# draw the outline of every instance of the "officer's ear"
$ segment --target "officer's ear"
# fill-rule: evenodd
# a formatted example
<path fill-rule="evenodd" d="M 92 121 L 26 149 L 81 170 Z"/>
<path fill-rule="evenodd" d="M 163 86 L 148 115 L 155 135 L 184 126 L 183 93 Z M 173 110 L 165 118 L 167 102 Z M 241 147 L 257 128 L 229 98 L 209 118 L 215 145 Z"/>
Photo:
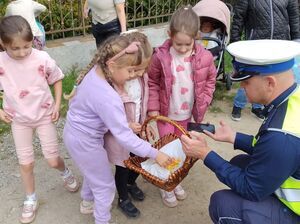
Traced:
<path fill-rule="evenodd" d="M 277 79 L 273 76 L 267 76 L 265 77 L 266 81 L 266 86 L 269 91 L 272 91 L 275 87 L 277 84 L 278 80 L 275 80 Z"/>

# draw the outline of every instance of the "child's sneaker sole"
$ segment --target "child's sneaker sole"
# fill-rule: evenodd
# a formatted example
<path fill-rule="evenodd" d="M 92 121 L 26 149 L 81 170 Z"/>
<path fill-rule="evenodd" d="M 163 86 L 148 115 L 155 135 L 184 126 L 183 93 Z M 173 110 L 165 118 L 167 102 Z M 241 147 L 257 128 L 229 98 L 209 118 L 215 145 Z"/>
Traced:
<path fill-rule="evenodd" d="M 28 217 L 24 217 L 22 216 L 23 214 L 23 209 L 21 215 L 19 218 L 19 222 L 23 224 L 26 224 L 31 223 L 35 220 L 37 212 L 39 205 L 38 200 L 37 203 L 35 206 L 35 207 L 32 212 L 32 216 Z"/>
<path fill-rule="evenodd" d="M 63 179 L 64 183 L 64 185 L 65 189 L 66 189 L 70 192 L 75 193 L 73 192 L 77 192 L 80 187 L 80 184 L 76 177 L 72 175 L 73 176 L 71 176 L 67 178 Z"/>
<path fill-rule="evenodd" d="M 185 200 L 187 196 L 186 192 L 182 193 L 184 194 L 176 194 L 175 192 L 175 195 L 177 199 L 178 200 L 183 201 L 181 200 Z"/>
<path fill-rule="evenodd" d="M 162 198 L 163 204 L 170 208 L 174 208 L 175 207 L 179 204 L 178 203 L 177 201 L 173 202 L 172 203 L 168 202 Z"/>
<path fill-rule="evenodd" d="M 174 199 L 175 197 L 174 201 L 169 201 L 165 199 L 168 199 L 167 195 L 169 192 L 168 193 L 163 190 L 160 190 L 160 192 L 163 204 L 167 206 L 168 207 L 173 208 L 177 206 L 178 204 L 178 202 L 175 195 L 174 193 Z M 170 200 L 170 197 L 169 198 Z"/>
<path fill-rule="evenodd" d="M 179 185 L 174 189 L 174 193 L 177 199 L 178 200 L 182 201 L 182 200 L 186 199 L 187 195 L 187 194 L 184 189 L 183 189 L 181 185 Z"/>
<path fill-rule="evenodd" d="M 85 215 L 92 214 L 94 211 L 94 203 L 92 202 L 86 202 L 89 204 L 85 206 L 83 203 L 83 201 L 81 201 L 80 204 L 80 213 Z"/>

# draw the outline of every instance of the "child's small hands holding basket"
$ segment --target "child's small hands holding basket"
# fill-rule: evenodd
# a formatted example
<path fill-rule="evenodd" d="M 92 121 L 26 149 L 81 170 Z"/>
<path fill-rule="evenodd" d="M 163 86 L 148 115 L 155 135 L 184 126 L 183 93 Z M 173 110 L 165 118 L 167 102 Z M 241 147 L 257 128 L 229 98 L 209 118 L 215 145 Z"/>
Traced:
<path fill-rule="evenodd" d="M 129 124 L 129 128 L 133 130 L 132 131 L 136 134 L 140 133 L 141 131 L 141 127 L 143 126 L 139 123 L 135 122 L 130 122 Z"/>

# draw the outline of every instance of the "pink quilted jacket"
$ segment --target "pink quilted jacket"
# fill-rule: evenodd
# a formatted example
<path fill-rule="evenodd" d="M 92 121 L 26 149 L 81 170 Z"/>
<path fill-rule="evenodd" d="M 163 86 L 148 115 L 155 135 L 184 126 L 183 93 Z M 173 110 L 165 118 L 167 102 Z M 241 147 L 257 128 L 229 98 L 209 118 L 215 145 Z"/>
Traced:
<path fill-rule="evenodd" d="M 120 166 L 125 167 L 123 161 L 129 158 L 129 151 L 127 150 L 117 142 L 113 135 L 108 131 L 104 136 L 104 148 L 106 149 L 108 156 L 109 160 L 112 164 Z M 140 119 L 140 124 L 143 124 L 144 120 L 146 119 L 147 105 L 149 91 L 148 86 L 148 78 L 147 74 L 144 74 L 142 78 L 138 78 L 141 85 L 142 90 L 141 109 L 140 114 L 141 112 Z M 131 100 L 127 94 L 121 94 L 120 96 L 124 104 L 124 107 L 128 123 L 133 122 L 135 122 L 136 104 Z"/>
<path fill-rule="evenodd" d="M 163 45 L 155 49 L 154 55 L 152 57 L 151 62 L 148 68 L 149 83 L 149 90 L 148 111 L 159 111 L 160 114 L 168 117 L 170 97 L 172 93 L 172 83 L 171 60 L 171 56 L 169 52 L 171 45 L 171 40 L 166 40 Z M 214 64 L 213 57 L 209 51 L 205 50 L 202 46 L 195 44 L 191 62 L 192 66 L 194 86 L 194 91 L 195 100 L 192 112 L 194 118 L 196 122 L 201 122 L 208 107 L 212 100 L 214 89 L 215 91 L 216 75 L 216 69 Z"/>

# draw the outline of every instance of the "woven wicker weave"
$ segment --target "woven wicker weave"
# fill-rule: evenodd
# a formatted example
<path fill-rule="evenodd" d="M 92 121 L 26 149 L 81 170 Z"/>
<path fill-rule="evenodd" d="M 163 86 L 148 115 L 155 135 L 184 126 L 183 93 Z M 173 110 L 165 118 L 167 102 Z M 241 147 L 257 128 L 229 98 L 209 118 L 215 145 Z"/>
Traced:
<path fill-rule="evenodd" d="M 190 169 L 194 164 L 198 159 L 187 156 L 184 162 L 182 167 L 181 167 L 169 176 L 168 180 L 163 180 L 151 174 L 145 170 L 141 168 L 141 163 L 149 158 L 143 158 L 138 156 L 134 156 L 129 158 L 129 159 L 124 161 L 125 166 L 134 171 L 140 174 L 147 180 L 158 187 L 167 191 L 172 191 L 187 175 Z M 148 124 L 152 121 L 163 121 L 173 125 L 177 128 L 184 134 L 189 136 L 188 132 L 181 126 L 174 121 L 166 117 L 162 116 L 154 116 L 156 117 L 151 117 L 145 121 L 142 127 L 142 133 L 144 132 L 147 140 L 149 141 L 147 133 L 147 128 Z M 178 138 L 177 135 L 171 133 L 161 138 L 153 144 L 153 147 L 159 149 L 170 142 Z"/>

